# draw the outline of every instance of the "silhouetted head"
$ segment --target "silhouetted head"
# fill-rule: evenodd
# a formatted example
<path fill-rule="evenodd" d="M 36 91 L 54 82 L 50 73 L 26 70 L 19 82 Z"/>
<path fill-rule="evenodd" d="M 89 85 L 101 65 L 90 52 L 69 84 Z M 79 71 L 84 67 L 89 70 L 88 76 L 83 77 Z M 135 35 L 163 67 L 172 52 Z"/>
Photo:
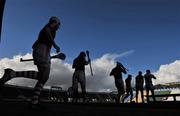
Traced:
<path fill-rule="evenodd" d="M 140 71 L 137 73 L 140 75 L 142 75 L 142 72 Z"/>
<path fill-rule="evenodd" d="M 116 62 L 117 67 L 118 66 L 122 66 L 123 65 L 119 62 Z"/>
<path fill-rule="evenodd" d="M 149 69 L 145 71 L 147 72 L 145 73 L 150 74 L 150 70 Z"/>
<path fill-rule="evenodd" d="M 53 16 L 49 19 L 49 23 L 51 27 L 51 29 L 52 27 L 55 31 L 59 29 L 60 23 L 60 21 L 58 17 L 54 16 Z"/>
<path fill-rule="evenodd" d="M 129 74 L 128 77 L 128 79 L 132 80 L 130 79 L 132 79 L 132 75 Z"/>
<path fill-rule="evenodd" d="M 83 52 L 80 52 L 79 57 L 86 57 L 86 56 L 85 52 L 81 51 Z"/>

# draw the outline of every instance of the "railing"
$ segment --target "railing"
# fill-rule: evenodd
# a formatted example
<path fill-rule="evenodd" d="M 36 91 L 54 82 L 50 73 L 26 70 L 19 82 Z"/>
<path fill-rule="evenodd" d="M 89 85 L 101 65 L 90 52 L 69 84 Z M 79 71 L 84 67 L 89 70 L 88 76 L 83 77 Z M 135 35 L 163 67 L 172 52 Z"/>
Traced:
<path fill-rule="evenodd" d="M 154 96 L 154 98 L 159 97 L 173 97 L 174 102 L 178 101 L 177 100 L 176 97 L 180 96 L 180 94 L 161 94 L 157 95 L 152 95 L 146 96 L 148 101 L 149 98 L 153 98 Z M 156 100 L 155 99 L 155 101 L 156 101 Z"/>
<path fill-rule="evenodd" d="M 56 86 L 51 86 L 51 88 L 49 90 L 49 99 L 53 101 L 59 100 L 58 99 L 56 99 L 60 97 L 60 93 L 58 93 L 62 91 L 62 87 Z"/>

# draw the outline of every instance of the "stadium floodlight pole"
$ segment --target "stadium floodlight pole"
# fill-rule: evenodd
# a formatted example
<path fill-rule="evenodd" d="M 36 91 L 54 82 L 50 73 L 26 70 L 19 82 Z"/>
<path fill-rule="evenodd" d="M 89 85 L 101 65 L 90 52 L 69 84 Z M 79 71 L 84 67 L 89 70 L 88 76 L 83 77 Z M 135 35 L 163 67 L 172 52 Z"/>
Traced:
<path fill-rule="evenodd" d="M 89 64 L 91 73 L 91 76 L 93 76 L 92 65 L 91 67 L 91 62 L 89 54 L 89 53 L 88 49 L 86 52 L 88 60 L 89 62 L 90 60 Z"/>

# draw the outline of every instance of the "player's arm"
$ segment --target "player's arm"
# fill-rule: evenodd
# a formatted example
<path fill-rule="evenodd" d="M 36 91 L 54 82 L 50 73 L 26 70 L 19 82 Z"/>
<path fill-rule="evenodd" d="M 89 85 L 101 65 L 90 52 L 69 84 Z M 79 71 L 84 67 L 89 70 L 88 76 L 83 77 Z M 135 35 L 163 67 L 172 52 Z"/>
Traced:
<path fill-rule="evenodd" d="M 114 68 L 110 73 L 109 75 L 112 76 L 114 75 Z"/>
<path fill-rule="evenodd" d="M 144 76 L 142 76 L 142 83 L 144 83 Z"/>
<path fill-rule="evenodd" d="M 47 36 L 49 42 L 52 43 L 53 46 L 56 50 L 56 52 L 60 52 L 60 48 L 55 42 L 51 33 L 50 29 L 49 28 L 45 28 L 45 30 L 47 34 L 48 38 Z"/>
<path fill-rule="evenodd" d="M 83 63 L 84 61 L 84 65 L 88 65 L 90 63 L 90 59 L 87 61 L 85 57 Z"/>
<path fill-rule="evenodd" d="M 125 68 L 123 68 L 123 73 L 126 74 L 127 74 L 127 72 Z"/>
<path fill-rule="evenodd" d="M 72 68 L 74 69 L 75 68 L 75 64 L 73 62 Z"/>
<path fill-rule="evenodd" d="M 152 77 L 155 79 L 158 79 L 153 75 Z"/>

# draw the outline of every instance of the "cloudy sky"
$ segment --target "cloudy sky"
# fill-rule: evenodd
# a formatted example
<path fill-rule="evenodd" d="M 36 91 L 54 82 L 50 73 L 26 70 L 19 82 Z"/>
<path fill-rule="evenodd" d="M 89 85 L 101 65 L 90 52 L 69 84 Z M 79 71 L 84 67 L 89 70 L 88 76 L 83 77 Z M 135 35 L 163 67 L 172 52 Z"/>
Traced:
<path fill-rule="evenodd" d="M 95 76 L 91 78 L 88 65 L 86 68 L 87 82 L 87 89 L 90 91 L 111 91 L 115 89 L 113 77 L 109 77 L 109 73 L 114 66 L 116 61 L 122 62 L 129 70 L 128 74 L 135 76 L 140 69 L 144 73 L 146 69 L 150 69 L 156 75 L 158 79 L 154 81 L 155 84 L 160 83 L 165 83 L 169 82 L 180 81 L 180 55 L 180 49 L 179 45 L 180 41 L 180 0 L 50 0 L 7 0 L 4 13 L 2 35 L 0 47 L 0 76 L 3 76 L 3 69 L 10 67 L 15 70 L 36 70 L 36 68 L 32 62 L 24 63 L 19 62 L 20 57 L 31 58 L 32 45 L 36 39 L 40 30 L 47 22 L 50 16 L 57 16 L 61 18 L 62 25 L 59 31 L 57 32 L 56 41 L 61 47 L 62 52 L 66 53 L 67 58 L 65 61 L 53 60 L 52 63 L 51 75 L 47 85 L 60 85 L 65 89 L 71 85 L 72 75 L 74 70 L 72 70 L 71 65 L 74 58 L 83 50 L 89 50 L 91 56 L 93 69 Z M 30 83 L 34 84 L 35 82 L 31 80 L 18 79 L 10 82 L 16 84 L 26 85 Z M 123 75 L 125 79 L 128 75 Z M 54 53 L 54 49 L 52 49 L 52 53 Z"/>

